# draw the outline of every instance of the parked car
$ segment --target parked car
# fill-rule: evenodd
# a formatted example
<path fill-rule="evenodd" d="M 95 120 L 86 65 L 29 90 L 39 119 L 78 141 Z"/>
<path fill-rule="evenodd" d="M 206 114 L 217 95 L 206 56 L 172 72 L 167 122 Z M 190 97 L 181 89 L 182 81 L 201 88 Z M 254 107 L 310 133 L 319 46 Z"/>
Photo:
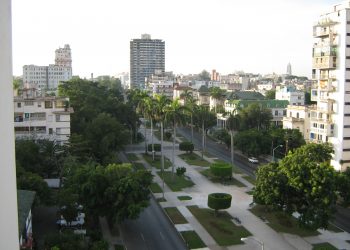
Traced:
<path fill-rule="evenodd" d="M 257 158 L 253 157 L 249 157 L 248 160 L 250 163 L 254 163 L 255 164 L 259 163 L 259 160 Z"/>

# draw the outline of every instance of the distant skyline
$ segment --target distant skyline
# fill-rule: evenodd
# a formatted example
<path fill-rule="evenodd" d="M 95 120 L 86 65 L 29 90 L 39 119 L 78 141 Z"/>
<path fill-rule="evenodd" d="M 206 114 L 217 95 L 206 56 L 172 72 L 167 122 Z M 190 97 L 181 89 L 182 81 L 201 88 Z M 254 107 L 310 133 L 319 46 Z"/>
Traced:
<path fill-rule="evenodd" d="M 119 73 L 129 71 L 129 42 L 145 33 L 150 34 L 153 39 L 161 39 L 165 41 L 165 69 L 178 74 L 199 73 L 204 69 L 208 71 L 215 69 L 221 74 L 227 74 L 239 70 L 255 73 L 286 73 L 287 63 L 291 62 L 293 74 L 311 76 L 312 26 L 319 16 L 333 5 L 342 2 L 331 0 L 271 0 L 261 1 L 257 0 L 245 1 L 219 0 L 180 0 L 176 1 L 158 0 L 130 0 L 126 1 L 104 0 L 95 1 L 91 0 L 31 0 L 12 0 L 13 34 L 13 75 L 22 75 L 22 65 L 33 64 L 43 66 L 54 63 L 54 53 L 57 48 L 70 44 L 72 50 L 73 74 L 89 78 L 91 73 L 95 75 L 115 75 Z"/>

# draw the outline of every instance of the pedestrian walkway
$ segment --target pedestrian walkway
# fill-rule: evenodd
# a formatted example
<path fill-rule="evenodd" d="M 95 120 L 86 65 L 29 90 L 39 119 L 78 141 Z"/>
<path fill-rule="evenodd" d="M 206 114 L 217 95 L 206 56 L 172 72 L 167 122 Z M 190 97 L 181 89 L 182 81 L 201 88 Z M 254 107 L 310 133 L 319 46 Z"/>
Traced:
<path fill-rule="evenodd" d="M 175 225 L 178 231 L 195 230 L 200 237 L 209 249 L 246 250 L 259 249 L 262 247 L 253 240 L 247 240 L 244 244 L 225 247 L 220 247 L 191 213 L 186 206 L 195 205 L 203 208 L 207 208 L 207 200 L 208 194 L 216 192 L 223 192 L 231 194 L 233 198 L 232 206 L 227 211 L 231 216 L 239 218 L 242 225 L 253 234 L 254 238 L 264 242 L 265 249 L 272 250 L 290 250 L 299 249 L 312 250 L 312 244 L 319 243 L 328 242 L 340 249 L 350 249 L 350 244 L 345 240 L 350 240 L 350 234 L 344 232 L 337 233 L 321 230 L 319 236 L 308 237 L 304 238 L 294 235 L 279 233 L 275 231 L 259 218 L 254 215 L 248 210 L 251 202 L 252 204 L 252 196 L 245 193 L 255 187 L 243 177 L 245 175 L 233 173 L 233 177 L 245 185 L 246 187 L 229 186 L 211 182 L 198 171 L 206 168 L 189 165 L 177 155 L 184 153 L 178 150 L 178 146 L 176 146 L 174 161 L 176 167 L 182 166 L 186 167 L 186 175 L 196 184 L 192 187 L 183 189 L 181 192 L 172 192 L 165 184 L 164 193 L 166 202 L 160 202 L 161 207 L 177 207 L 183 216 L 187 219 L 188 223 L 181 225 Z M 152 168 L 142 157 L 143 150 L 138 152 L 139 162 L 143 163 L 147 169 L 150 169 L 154 175 L 154 181 L 158 183 L 161 187 L 163 182 L 156 172 L 155 168 Z M 164 156 L 172 160 L 172 150 L 165 150 Z M 177 198 L 184 195 L 192 197 L 192 200 L 181 201 Z M 204 159 L 212 163 L 216 159 L 204 156 Z M 163 142 L 166 147 L 172 146 L 172 142 Z M 163 195 L 161 194 L 155 194 L 156 199 Z M 159 143 L 158 139 L 154 137 L 154 143 Z M 147 129 L 147 136 L 151 132 Z M 200 152 L 194 152 L 196 153 L 201 156 Z M 145 131 L 141 128 L 141 132 Z"/>

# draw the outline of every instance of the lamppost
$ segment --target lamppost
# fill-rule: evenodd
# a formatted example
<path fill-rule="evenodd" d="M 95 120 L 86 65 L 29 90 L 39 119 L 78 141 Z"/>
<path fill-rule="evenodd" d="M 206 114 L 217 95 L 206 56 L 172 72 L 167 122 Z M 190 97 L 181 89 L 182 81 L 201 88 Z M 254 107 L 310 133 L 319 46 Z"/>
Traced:
<path fill-rule="evenodd" d="M 273 162 L 275 162 L 275 160 L 274 151 L 279 147 L 283 147 L 283 145 L 279 145 L 275 147 L 272 152 Z"/>
<path fill-rule="evenodd" d="M 248 238 L 241 238 L 241 242 L 242 240 L 243 242 L 249 239 L 251 239 L 257 242 L 261 245 L 261 249 L 264 250 L 264 243 L 263 242 L 259 240 L 254 237 L 250 237 Z"/>

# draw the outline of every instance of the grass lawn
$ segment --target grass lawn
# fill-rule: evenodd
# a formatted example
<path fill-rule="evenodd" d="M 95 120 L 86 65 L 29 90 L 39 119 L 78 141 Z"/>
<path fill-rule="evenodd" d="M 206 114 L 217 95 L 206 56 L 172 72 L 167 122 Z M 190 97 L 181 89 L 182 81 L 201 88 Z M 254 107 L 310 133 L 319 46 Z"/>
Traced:
<path fill-rule="evenodd" d="M 183 231 L 181 232 L 180 232 L 183 237 L 184 238 L 187 245 L 189 249 L 203 248 L 206 247 L 205 243 L 204 243 L 195 231 Z"/>
<path fill-rule="evenodd" d="M 227 178 L 224 180 L 213 175 L 212 174 L 210 170 L 211 169 L 206 169 L 200 172 L 200 173 L 206 177 L 211 181 L 215 183 L 220 183 L 226 185 L 234 185 L 240 187 L 245 187 L 245 185 L 233 177 L 230 179 Z"/>
<path fill-rule="evenodd" d="M 185 154 L 180 154 L 179 157 L 184 160 L 184 161 L 190 165 L 202 166 L 203 167 L 207 167 L 211 164 L 209 162 L 201 158 L 201 157 L 194 153 L 189 153 L 191 154 L 183 153 Z"/>
<path fill-rule="evenodd" d="M 192 197 L 188 196 L 177 196 L 178 199 L 182 201 L 187 200 L 192 200 Z"/>
<path fill-rule="evenodd" d="M 265 206 L 260 205 L 256 205 L 251 209 L 250 210 L 253 214 L 261 218 L 266 218 L 268 221 L 268 225 L 277 232 L 289 233 L 290 234 L 298 235 L 302 237 L 315 236 L 320 234 L 315 230 L 312 230 L 299 227 L 297 219 L 292 216 L 287 215 L 279 211 L 266 211 Z"/>
<path fill-rule="evenodd" d="M 331 244 L 327 242 L 325 243 L 323 243 L 313 244 L 313 248 L 311 249 L 316 250 L 336 250 L 338 249 Z"/>
<path fill-rule="evenodd" d="M 125 247 L 122 245 L 116 244 L 118 245 L 114 245 L 114 249 L 117 250 L 125 250 Z"/>
<path fill-rule="evenodd" d="M 185 218 L 176 207 L 166 207 L 168 208 L 164 208 L 164 209 L 168 215 L 171 219 L 174 224 L 185 224 L 189 222 L 185 219 Z"/>
<path fill-rule="evenodd" d="M 161 159 L 160 155 L 156 155 L 155 158 L 154 162 L 151 154 L 143 154 L 143 158 L 152 166 L 158 168 L 156 169 L 161 169 Z M 169 159 L 165 157 L 164 158 L 164 169 L 166 169 L 170 167 L 172 165 Z"/>
<path fill-rule="evenodd" d="M 256 180 L 252 177 L 247 175 L 241 177 L 243 178 L 249 182 L 254 185 L 256 184 Z"/>
<path fill-rule="evenodd" d="M 232 217 L 226 212 L 220 212 L 218 217 L 214 217 L 214 211 L 210 209 L 202 209 L 197 206 L 188 206 L 188 208 L 195 217 L 220 246 L 227 246 L 237 244 L 242 244 L 240 238 L 251 236 L 251 233 L 242 226 L 237 226 L 231 221 Z"/>
<path fill-rule="evenodd" d="M 144 163 L 134 162 L 133 164 L 133 168 L 136 170 L 145 170 L 145 168 L 143 164 Z"/>
<path fill-rule="evenodd" d="M 194 183 L 190 180 L 187 179 L 183 176 L 180 177 L 175 174 L 174 175 L 174 180 L 172 177 L 172 173 L 169 171 L 164 171 L 164 180 L 165 182 L 171 190 L 175 192 L 180 191 L 184 188 L 190 187 L 194 185 Z M 160 170 L 156 173 L 162 178 L 162 174 Z"/>
<path fill-rule="evenodd" d="M 136 154 L 132 153 L 128 153 L 129 154 L 126 154 L 128 159 L 130 160 L 128 161 L 135 161 L 139 160 Z"/>
<path fill-rule="evenodd" d="M 154 193 L 162 193 L 162 188 L 157 184 L 159 183 L 151 183 L 150 188 L 153 194 Z"/>

